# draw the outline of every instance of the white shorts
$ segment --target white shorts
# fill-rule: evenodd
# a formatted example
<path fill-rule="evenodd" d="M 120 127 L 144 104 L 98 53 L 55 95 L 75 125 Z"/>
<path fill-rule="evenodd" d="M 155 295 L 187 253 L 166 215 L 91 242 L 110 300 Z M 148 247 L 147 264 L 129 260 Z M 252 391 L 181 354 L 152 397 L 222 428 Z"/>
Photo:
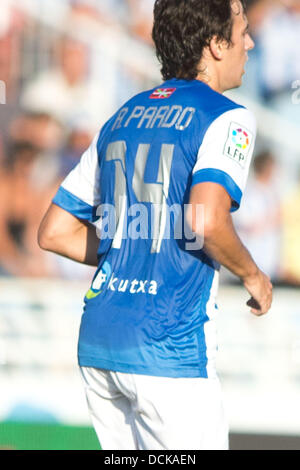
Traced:
<path fill-rule="evenodd" d="M 91 368 L 81 367 L 89 410 L 102 450 L 228 450 L 228 427 L 223 408 L 220 384 L 218 379 L 188 378 L 170 378 L 121 373 Z"/>

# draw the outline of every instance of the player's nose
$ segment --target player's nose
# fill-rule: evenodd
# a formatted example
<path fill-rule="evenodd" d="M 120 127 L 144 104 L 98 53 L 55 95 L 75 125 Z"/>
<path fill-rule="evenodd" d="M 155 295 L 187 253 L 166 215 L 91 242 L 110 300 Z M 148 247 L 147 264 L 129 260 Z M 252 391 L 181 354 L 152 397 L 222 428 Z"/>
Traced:
<path fill-rule="evenodd" d="M 250 34 L 247 35 L 246 49 L 247 51 L 251 50 L 255 47 L 255 43 Z"/>

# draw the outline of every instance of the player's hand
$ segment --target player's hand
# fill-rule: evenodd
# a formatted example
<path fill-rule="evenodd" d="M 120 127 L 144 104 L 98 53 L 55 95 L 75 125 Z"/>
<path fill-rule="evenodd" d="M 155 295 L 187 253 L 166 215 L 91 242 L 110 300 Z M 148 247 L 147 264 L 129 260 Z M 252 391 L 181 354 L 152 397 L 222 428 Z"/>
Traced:
<path fill-rule="evenodd" d="M 265 274 L 262 271 L 258 270 L 257 274 L 246 278 L 243 281 L 245 287 L 251 296 L 247 303 L 248 306 L 251 307 L 251 313 L 257 316 L 261 316 L 267 313 L 271 307 L 272 301 L 272 291 L 273 287 L 270 278 Z"/>

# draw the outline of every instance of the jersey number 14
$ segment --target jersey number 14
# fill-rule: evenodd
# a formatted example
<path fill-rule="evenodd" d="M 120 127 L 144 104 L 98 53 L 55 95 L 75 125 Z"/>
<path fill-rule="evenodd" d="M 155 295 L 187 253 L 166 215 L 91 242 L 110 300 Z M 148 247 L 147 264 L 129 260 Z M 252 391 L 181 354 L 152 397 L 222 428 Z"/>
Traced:
<path fill-rule="evenodd" d="M 152 240 L 151 253 L 159 253 L 165 229 L 167 209 L 167 200 L 169 192 L 171 168 L 174 154 L 174 145 L 168 144 L 162 144 L 157 178 L 155 183 L 145 183 L 144 179 L 146 166 L 150 151 L 150 144 L 139 144 L 135 160 L 134 173 L 132 183 L 132 187 L 137 199 L 141 203 L 152 203 L 154 211 L 154 227 L 152 227 Z M 114 194 L 116 218 L 116 232 L 113 240 L 112 247 L 118 249 L 121 247 L 127 205 L 126 174 L 126 158 L 127 146 L 125 141 L 117 141 L 108 145 L 106 155 L 106 161 L 113 161 L 115 165 L 115 185 Z"/>

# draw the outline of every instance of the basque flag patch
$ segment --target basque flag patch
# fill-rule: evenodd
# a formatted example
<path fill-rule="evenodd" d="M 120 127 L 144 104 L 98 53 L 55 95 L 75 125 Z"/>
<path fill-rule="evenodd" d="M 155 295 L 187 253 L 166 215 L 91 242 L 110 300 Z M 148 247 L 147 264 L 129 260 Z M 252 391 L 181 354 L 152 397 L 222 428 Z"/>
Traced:
<path fill-rule="evenodd" d="M 151 94 L 150 99 L 165 99 L 170 97 L 176 90 L 176 88 L 158 88 Z"/>

